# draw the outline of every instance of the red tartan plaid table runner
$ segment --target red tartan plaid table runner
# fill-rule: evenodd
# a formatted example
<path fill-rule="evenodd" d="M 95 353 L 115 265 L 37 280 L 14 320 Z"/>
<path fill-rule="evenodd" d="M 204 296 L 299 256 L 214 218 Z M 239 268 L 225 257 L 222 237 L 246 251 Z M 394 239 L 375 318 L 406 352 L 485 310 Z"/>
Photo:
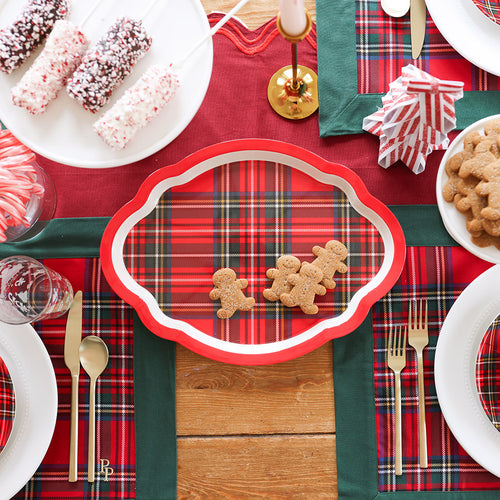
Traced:
<path fill-rule="evenodd" d="M 0 357 L 0 452 L 2 451 L 10 435 L 13 423 L 15 412 L 15 395 L 13 385 L 5 362 Z"/>

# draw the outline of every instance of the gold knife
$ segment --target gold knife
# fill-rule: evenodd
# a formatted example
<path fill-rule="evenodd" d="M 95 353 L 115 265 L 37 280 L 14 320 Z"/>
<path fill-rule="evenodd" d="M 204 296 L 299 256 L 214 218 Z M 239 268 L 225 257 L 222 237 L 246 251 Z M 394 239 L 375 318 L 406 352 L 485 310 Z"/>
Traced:
<path fill-rule="evenodd" d="M 417 59 L 420 55 L 424 43 L 426 28 L 426 13 L 427 15 L 425 0 L 411 0 L 410 9 L 411 36 L 412 56 L 413 59 Z"/>
<path fill-rule="evenodd" d="M 82 330 L 82 292 L 78 291 L 75 295 L 70 309 L 68 315 L 66 329 L 64 348 L 64 361 L 71 374 L 71 416 L 69 468 L 68 482 L 77 482 L 77 469 L 78 465 L 77 461 L 78 447 L 78 386 L 80 369 L 79 348 L 81 342 Z"/>

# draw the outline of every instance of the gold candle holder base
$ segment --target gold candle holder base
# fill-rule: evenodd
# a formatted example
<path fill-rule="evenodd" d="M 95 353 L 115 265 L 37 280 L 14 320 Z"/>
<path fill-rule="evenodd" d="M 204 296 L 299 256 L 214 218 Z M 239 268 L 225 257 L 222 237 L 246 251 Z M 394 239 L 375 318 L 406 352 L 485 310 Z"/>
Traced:
<path fill-rule="evenodd" d="M 311 69 L 301 65 L 297 65 L 296 86 L 294 86 L 293 69 L 292 65 L 281 68 L 271 78 L 268 85 L 268 100 L 273 109 L 280 115 L 285 118 L 295 120 L 306 118 L 315 112 L 318 107 L 318 88 L 317 84 L 318 78 L 316 73 Z"/>

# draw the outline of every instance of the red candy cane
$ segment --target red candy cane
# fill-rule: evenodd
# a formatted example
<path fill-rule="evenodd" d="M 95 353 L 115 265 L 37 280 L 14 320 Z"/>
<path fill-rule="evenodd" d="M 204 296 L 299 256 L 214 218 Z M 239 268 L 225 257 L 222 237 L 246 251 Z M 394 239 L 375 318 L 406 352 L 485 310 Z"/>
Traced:
<path fill-rule="evenodd" d="M 35 159 L 35 155 L 31 150 L 21 143 L 7 130 L 1 130 L 0 135 L 0 243 L 7 240 L 6 232 L 9 226 L 23 225 L 28 226 L 29 222 L 26 217 L 27 205 L 32 195 L 42 195 L 44 190 L 42 186 L 36 182 L 35 170 L 31 164 Z"/>

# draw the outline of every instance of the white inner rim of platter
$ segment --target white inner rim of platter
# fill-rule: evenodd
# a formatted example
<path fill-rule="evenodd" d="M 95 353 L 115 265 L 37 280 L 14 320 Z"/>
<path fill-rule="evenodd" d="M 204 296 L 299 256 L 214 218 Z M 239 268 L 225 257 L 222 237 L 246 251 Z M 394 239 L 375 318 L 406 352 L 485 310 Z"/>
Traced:
<path fill-rule="evenodd" d="M 481 342 L 485 333 L 500 312 L 500 266 L 497 265 L 488 270 L 471 283 L 457 299 L 447 316 L 441 330 L 437 344 L 435 362 L 435 377 L 437 396 L 445 419 L 455 437 L 470 456 L 487 470 L 500 477 L 500 462 L 498 458 L 500 451 L 500 434 L 487 415 L 481 403 L 476 381 L 476 362 Z"/>
<path fill-rule="evenodd" d="M 156 321 L 167 327 L 181 330 L 197 341 L 217 349 L 238 354 L 248 353 L 250 349 L 253 354 L 264 354 L 276 352 L 298 345 L 312 338 L 325 329 L 340 325 L 352 317 L 362 299 L 365 295 L 379 286 L 389 271 L 394 257 L 394 242 L 389 228 L 383 219 L 359 200 L 352 186 L 345 180 L 338 176 L 324 173 L 311 165 L 299 159 L 279 153 L 252 150 L 229 153 L 217 156 L 200 163 L 178 176 L 167 179 L 157 184 L 150 194 L 146 204 L 133 214 L 121 225 L 116 234 L 112 246 L 112 258 L 114 268 L 123 284 L 132 292 L 144 300 Z M 211 337 L 183 321 L 170 318 L 162 312 L 154 296 L 135 281 L 128 272 L 124 263 L 123 248 L 128 234 L 136 224 L 153 210 L 162 194 L 172 187 L 185 184 L 203 173 L 224 164 L 244 160 L 270 161 L 296 168 L 323 183 L 336 186 L 346 194 L 352 206 L 375 226 L 381 235 L 384 243 L 384 256 L 382 264 L 376 275 L 364 286 L 354 294 L 345 311 L 337 317 L 324 320 L 302 333 L 292 338 L 272 343 L 253 345 L 232 343 Z"/>

